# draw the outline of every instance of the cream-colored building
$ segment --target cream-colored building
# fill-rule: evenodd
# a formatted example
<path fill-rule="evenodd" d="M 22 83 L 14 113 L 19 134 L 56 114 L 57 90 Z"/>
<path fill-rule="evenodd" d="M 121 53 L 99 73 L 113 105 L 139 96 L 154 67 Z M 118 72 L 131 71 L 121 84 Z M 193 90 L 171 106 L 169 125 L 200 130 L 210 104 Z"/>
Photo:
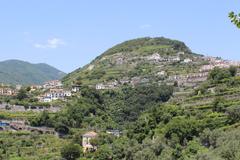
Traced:
<path fill-rule="evenodd" d="M 83 152 L 92 151 L 96 150 L 97 148 L 97 147 L 91 144 L 91 140 L 97 137 L 98 134 L 96 132 L 92 131 L 86 133 L 82 136 L 82 140 Z"/>
<path fill-rule="evenodd" d="M 45 82 L 43 86 L 44 89 L 48 89 L 61 88 L 63 85 L 61 81 L 57 80 L 53 80 L 51 81 Z"/>
<path fill-rule="evenodd" d="M 8 87 L 1 87 L 0 90 L 0 95 L 3 96 L 12 96 L 16 95 L 17 91 L 16 93 L 16 90 L 13 89 Z"/>

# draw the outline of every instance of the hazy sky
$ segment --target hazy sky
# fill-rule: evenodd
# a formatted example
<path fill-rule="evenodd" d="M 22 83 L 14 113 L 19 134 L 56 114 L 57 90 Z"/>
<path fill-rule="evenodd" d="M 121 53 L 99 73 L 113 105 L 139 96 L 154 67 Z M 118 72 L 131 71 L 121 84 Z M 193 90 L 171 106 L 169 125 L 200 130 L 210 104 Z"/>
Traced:
<path fill-rule="evenodd" d="M 0 61 L 10 59 L 18 59 L 28 61 L 34 63 L 44 62 L 54 66 L 66 72 L 69 72 L 88 63 L 97 56 L 107 49 L 120 42 L 134 38 L 149 36 L 154 37 L 162 36 L 183 41 L 195 52 L 207 55 L 220 56 L 224 58 L 240 60 L 240 30 L 231 24 L 228 18 L 228 14 L 231 10 L 240 12 L 240 1 L 234 0 L 229 1 L 225 0 L 19 0 L 18 0 L 0 0 Z"/>

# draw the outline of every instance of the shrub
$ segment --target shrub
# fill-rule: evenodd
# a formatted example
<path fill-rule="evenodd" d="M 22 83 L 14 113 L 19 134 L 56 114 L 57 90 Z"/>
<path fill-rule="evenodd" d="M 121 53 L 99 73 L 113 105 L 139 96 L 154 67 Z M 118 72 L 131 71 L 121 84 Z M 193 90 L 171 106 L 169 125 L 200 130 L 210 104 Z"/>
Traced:
<path fill-rule="evenodd" d="M 64 146 L 63 147 L 61 151 L 61 155 L 63 159 L 64 158 L 66 160 L 75 160 L 81 156 L 81 149 L 80 145 L 76 144 L 69 143 L 71 144 L 67 144 Z"/>

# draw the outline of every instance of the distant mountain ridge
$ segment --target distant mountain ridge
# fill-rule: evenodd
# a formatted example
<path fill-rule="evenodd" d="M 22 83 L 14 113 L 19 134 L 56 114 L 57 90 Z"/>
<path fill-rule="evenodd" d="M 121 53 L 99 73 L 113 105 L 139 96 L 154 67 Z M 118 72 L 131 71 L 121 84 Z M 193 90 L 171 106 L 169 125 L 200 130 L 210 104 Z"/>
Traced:
<path fill-rule="evenodd" d="M 34 64 L 27 62 L 19 60 L 8 60 L 0 62 L 0 83 L 11 84 L 15 85 L 16 84 L 28 85 L 29 84 L 41 84 L 47 81 L 51 80 L 60 79 L 66 75 L 65 73 L 47 64 L 43 63 Z"/>

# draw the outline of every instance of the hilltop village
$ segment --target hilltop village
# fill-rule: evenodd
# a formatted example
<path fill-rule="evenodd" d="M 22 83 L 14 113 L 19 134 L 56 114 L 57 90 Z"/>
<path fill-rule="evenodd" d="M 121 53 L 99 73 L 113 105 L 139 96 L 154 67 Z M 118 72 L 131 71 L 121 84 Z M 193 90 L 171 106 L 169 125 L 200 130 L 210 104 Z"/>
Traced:
<path fill-rule="evenodd" d="M 189 58 L 183 59 L 179 56 L 184 55 L 184 52 L 179 52 L 176 57 L 165 58 L 161 57 L 158 53 L 145 57 L 140 58 L 146 60 L 150 63 L 167 63 L 169 64 L 178 62 L 177 63 L 189 64 L 189 65 L 198 63 L 200 61 L 206 62 L 208 64 L 201 65 L 201 67 L 196 71 L 192 73 L 178 74 L 171 73 L 170 76 L 166 71 L 162 70 L 160 70 L 154 75 L 157 77 L 161 77 L 161 79 L 157 83 L 161 84 L 164 83 L 172 85 L 174 84 L 180 87 L 195 87 L 200 83 L 207 80 L 208 75 L 210 71 L 214 69 L 215 67 L 222 68 L 228 68 L 231 66 L 239 67 L 240 66 L 240 62 L 227 60 L 224 60 L 220 58 L 216 57 L 204 57 L 206 56 L 191 59 Z M 123 85 L 129 85 L 133 87 L 136 85 L 146 84 L 151 83 L 155 83 L 157 82 L 153 82 L 152 77 L 148 78 L 146 77 L 142 77 L 138 76 L 140 77 L 124 77 L 121 79 L 114 80 L 112 81 L 104 82 L 96 84 L 95 88 L 98 90 L 102 90 L 115 89 Z M 121 65 L 123 63 L 121 59 Z"/>

